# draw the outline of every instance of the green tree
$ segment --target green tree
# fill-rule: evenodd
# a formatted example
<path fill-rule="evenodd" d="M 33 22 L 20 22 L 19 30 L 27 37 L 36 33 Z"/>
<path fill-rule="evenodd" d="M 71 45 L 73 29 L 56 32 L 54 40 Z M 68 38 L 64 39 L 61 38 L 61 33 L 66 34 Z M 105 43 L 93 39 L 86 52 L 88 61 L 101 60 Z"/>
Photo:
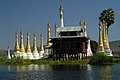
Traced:
<path fill-rule="evenodd" d="M 92 40 L 91 41 L 91 49 L 93 53 L 96 53 L 98 44 L 96 41 Z"/>
<path fill-rule="evenodd" d="M 111 9 L 106 9 L 101 12 L 99 19 L 102 23 L 103 19 L 107 24 L 108 29 L 110 25 L 114 23 L 115 15 L 114 16 L 114 11 L 110 8 Z"/>
<path fill-rule="evenodd" d="M 103 53 L 97 53 L 90 59 L 89 63 L 94 65 L 98 65 L 109 64 L 113 63 L 113 61 L 112 57 L 104 55 Z"/>

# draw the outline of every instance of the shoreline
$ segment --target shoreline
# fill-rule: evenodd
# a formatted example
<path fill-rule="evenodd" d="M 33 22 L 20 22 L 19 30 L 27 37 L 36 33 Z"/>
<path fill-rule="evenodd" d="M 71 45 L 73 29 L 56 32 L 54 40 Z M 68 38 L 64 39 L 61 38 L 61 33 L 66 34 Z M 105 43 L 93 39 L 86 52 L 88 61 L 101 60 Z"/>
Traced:
<path fill-rule="evenodd" d="M 91 59 L 76 60 L 68 60 L 54 61 L 51 59 L 46 59 L 34 60 L 30 60 L 19 58 L 15 58 L 11 59 L 1 58 L 0 61 L 0 65 L 28 65 L 32 64 L 45 65 L 74 65 L 85 64 L 89 64 L 89 60 Z M 116 59 L 118 58 L 114 59 L 115 60 L 111 63 L 107 63 L 102 65 L 109 65 L 116 64 L 120 64 L 120 59 Z"/>
<path fill-rule="evenodd" d="M 7 58 L 1 58 L 0 61 L 0 65 L 23 65 L 36 64 L 48 64 L 52 65 L 56 64 L 54 65 L 65 64 L 88 64 L 89 60 L 88 59 L 80 60 L 62 60 L 60 61 L 56 60 L 58 61 L 53 61 L 53 59 L 45 59 L 35 60 L 31 60 L 19 58 L 5 59 Z"/>

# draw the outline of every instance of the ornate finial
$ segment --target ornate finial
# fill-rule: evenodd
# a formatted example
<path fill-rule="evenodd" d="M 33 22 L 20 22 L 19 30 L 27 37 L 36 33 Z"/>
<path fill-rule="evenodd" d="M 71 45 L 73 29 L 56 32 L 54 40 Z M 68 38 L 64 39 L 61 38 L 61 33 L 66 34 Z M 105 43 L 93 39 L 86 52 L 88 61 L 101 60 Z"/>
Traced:
<path fill-rule="evenodd" d="M 59 9 L 60 15 L 60 27 L 64 27 L 64 23 L 63 16 L 64 18 L 63 11 L 62 0 L 61 0 L 61 4 Z"/>
<path fill-rule="evenodd" d="M 18 32 L 16 32 L 16 36 L 18 36 Z"/>
<path fill-rule="evenodd" d="M 63 10 L 63 7 L 64 6 L 60 5 L 60 11 Z"/>
<path fill-rule="evenodd" d="M 34 32 L 34 39 L 36 36 L 36 32 Z"/>
<path fill-rule="evenodd" d="M 18 32 L 16 32 L 15 36 L 16 34 L 16 39 L 14 51 L 17 52 L 21 51 L 20 50 L 18 42 Z"/>
<path fill-rule="evenodd" d="M 82 26 L 82 22 L 81 19 L 79 24 L 81 25 L 79 26 Z"/>
<path fill-rule="evenodd" d="M 49 20 L 47 26 L 50 27 L 50 23 Z"/>
<path fill-rule="evenodd" d="M 84 21 L 84 36 L 87 37 L 86 25 L 86 21 Z"/>
<path fill-rule="evenodd" d="M 50 41 L 50 23 L 49 21 L 47 26 L 48 26 L 47 30 L 48 28 L 47 33 L 47 46 L 50 46 L 52 44 L 48 41 Z"/>
<path fill-rule="evenodd" d="M 87 25 L 86 21 L 84 21 L 84 25 Z"/>
<path fill-rule="evenodd" d="M 63 10 L 62 1 L 63 0 L 60 0 L 60 9 L 59 7 L 60 11 Z"/>
<path fill-rule="evenodd" d="M 21 35 L 23 35 L 21 31 L 20 34 Z"/>
<path fill-rule="evenodd" d="M 36 33 L 34 31 L 34 35 L 33 44 L 33 52 L 37 52 L 37 48 L 36 41 Z"/>
<path fill-rule="evenodd" d="M 27 37 L 31 36 L 30 35 L 29 31 L 28 33 L 27 31 Z"/>

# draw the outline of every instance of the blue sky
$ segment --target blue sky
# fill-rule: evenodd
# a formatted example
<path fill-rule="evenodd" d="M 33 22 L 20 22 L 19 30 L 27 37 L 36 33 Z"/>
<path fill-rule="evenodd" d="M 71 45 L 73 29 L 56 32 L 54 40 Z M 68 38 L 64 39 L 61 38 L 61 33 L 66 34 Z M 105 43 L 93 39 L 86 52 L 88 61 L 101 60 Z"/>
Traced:
<path fill-rule="evenodd" d="M 26 46 L 26 38 L 27 32 L 30 32 L 31 41 L 31 45 L 32 47 L 33 37 L 33 33 L 36 32 L 37 34 L 37 46 L 39 46 L 39 40 L 40 33 L 43 33 L 44 39 L 44 43 L 46 43 L 47 24 L 49 20 L 51 24 L 51 36 L 54 36 L 54 29 L 55 21 L 57 25 L 60 25 L 59 14 L 59 12 L 60 0 L 0 0 L 0 49 L 7 49 L 8 43 L 13 50 L 15 43 L 15 31 L 20 32 L 20 30 L 23 30 L 24 36 L 24 43 Z M 120 0 L 78 0 L 63 0 L 62 5 L 63 3 L 64 11 L 64 22 L 65 26 L 79 26 L 79 21 L 82 20 L 82 21 L 86 20 L 87 24 L 87 30 L 89 33 L 91 37 L 91 39 L 98 41 L 98 24 L 99 22 L 98 17 L 99 17 L 101 12 L 105 9 L 111 8 L 114 10 L 115 16 L 115 23 L 110 26 L 109 31 L 109 41 L 119 40 L 120 38 L 120 5 Z"/>

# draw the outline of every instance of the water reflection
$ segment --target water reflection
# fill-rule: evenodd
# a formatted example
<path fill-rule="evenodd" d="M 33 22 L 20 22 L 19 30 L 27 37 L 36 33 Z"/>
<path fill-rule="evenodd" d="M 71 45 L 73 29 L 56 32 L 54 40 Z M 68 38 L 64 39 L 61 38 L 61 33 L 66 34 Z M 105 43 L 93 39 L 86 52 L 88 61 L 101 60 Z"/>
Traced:
<path fill-rule="evenodd" d="M 101 66 L 100 69 L 100 76 L 102 79 L 103 80 L 112 80 L 111 69 L 111 67 L 109 66 Z"/>
<path fill-rule="evenodd" d="M 55 79 L 55 80 L 59 79 L 60 80 L 92 80 L 92 77 L 90 77 L 91 73 L 90 75 L 91 68 L 92 69 L 90 65 L 53 65 L 51 66 L 53 70 L 52 69 L 52 73 L 50 77 L 51 78 Z"/>
<path fill-rule="evenodd" d="M 92 68 L 92 70 L 88 72 L 91 72 L 90 78 L 93 80 L 111 80 L 112 79 L 111 70 L 111 66 L 110 65 L 108 66 L 91 66 Z"/>
<path fill-rule="evenodd" d="M 19 72 L 34 71 L 44 71 L 48 70 L 51 71 L 52 70 L 50 65 L 42 65 L 32 64 L 30 65 L 17 65 L 16 67 L 16 71 Z"/>
<path fill-rule="evenodd" d="M 2 65 L 4 66 L 0 66 L 0 79 L 7 80 L 110 80 L 118 79 L 120 78 L 119 74 L 120 76 L 120 71 L 119 69 L 120 65 L 115 65 L 103 66 L 99 66 L 83 65 L 36 65 L 38 64 L 34 65 L 33 64 L 31 65 L 27 65 L 15 66 L 7 65 L 9 66 Z"/>
<path fill-rule="evenodd" d="M 11 67 L 12 66 L 8 65 L 8 71 L 11 71 Z"/>

